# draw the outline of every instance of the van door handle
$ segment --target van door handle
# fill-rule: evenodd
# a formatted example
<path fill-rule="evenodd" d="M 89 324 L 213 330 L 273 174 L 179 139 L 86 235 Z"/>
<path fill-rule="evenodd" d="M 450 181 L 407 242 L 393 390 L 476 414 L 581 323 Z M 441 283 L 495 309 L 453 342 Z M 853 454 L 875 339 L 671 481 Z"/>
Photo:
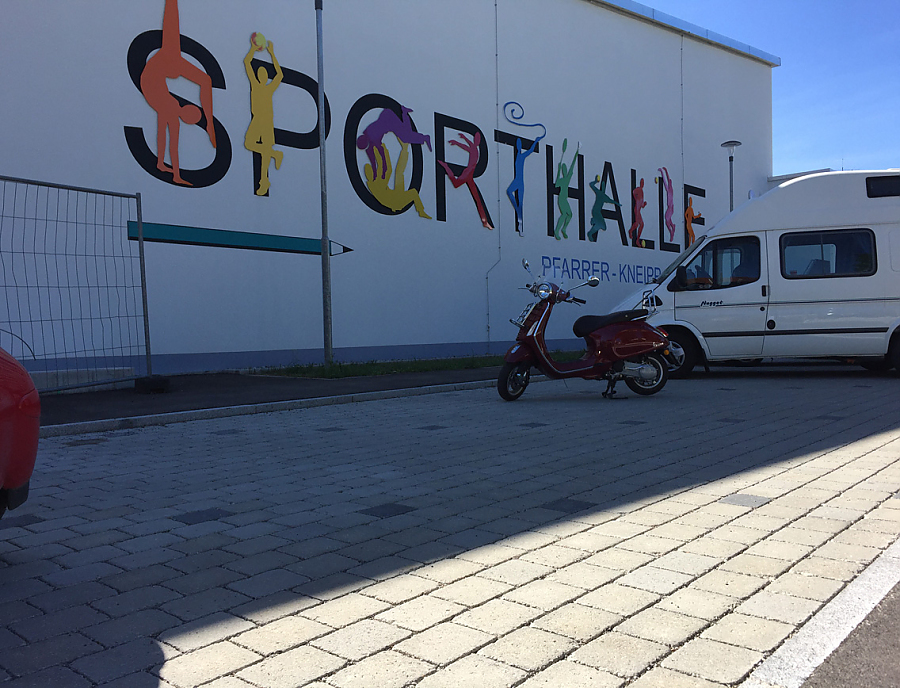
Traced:
<path fill-rule="evenodd" d="M 766 297 L 767 295 L 767 285 L 762 285 L 761 288 L 761 293 L 763 297 Z"/>

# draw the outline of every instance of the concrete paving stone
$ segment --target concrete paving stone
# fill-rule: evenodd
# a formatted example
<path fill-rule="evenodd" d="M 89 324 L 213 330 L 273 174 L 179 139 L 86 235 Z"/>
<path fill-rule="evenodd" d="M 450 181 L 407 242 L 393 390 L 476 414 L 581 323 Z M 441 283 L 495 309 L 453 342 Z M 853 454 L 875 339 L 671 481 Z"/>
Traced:
<path fill-rule="evenodd" d="M 290 540 L 270 535 L 248 538 L 244 540 L 239 540 L 222 548 L 225 551 L 243 557 L 247 557 L 264 552 L 282 549 L 291 544 Z"/>
<path fill-rule="evenodd" d="M 157 533 L 153 534 L 121 541 L 116 546 L 125 551 L 132 554 L 145 551 L 164 548 L 184 542 L 184 539 L 168 533 Z"/>
<path fill-rule="evenodd" d="M 768 534 L 764 531 L 753 528 L 748 528 L 727 524 L 709 532 L 708 537 L 721 540 L 742 544 L 748 546 L 757 542 L 765 537 Z"/>
<path fill-rule="evenodd" d="M 302 584 L 292 590 L 297 593 L 323 600 L 332 600 L 349 593 L 363 589 L 374 582 L 370 579 L 363 578 L 344 572 L 341 572 Z"/>
<path fill-rule="evenodd" d="M 402 545 L 382 539 L 373 539 L 347 546 L 337 551 L 337 554 L 354 559 L 361 563 L 367 562 L 396 554 L 405 549 Z"/>
<path fill-rule="evenodd" d="M 832 541 L 823 545 L 815 550 L 815 555 L 820 558 L 831 559 L 867 564 L 873 560 L 882 552 L 877 548 Z"/>
<path fill-rule="evenodd" d="M 337 572 L 342 572 L 359 565 L 359 561 L 334 552 L 327 552 L 292 564 L 287 567 L 290 571 L 310 579 L 319 579 Z"/>
<path fill-rule="evenodd" d="M 154 608 L 173 601 L 177 603 L 184 599 L 179 593 L 159 585 L 153 585 L 134 589 L 114 596 L 97 600 L 92 603 L 94 607 L 112 617 L 119 617 L 139 611 L 143 609 Z"/>
<path fill-rule="evenodd" d="M 432 542 L 444 537 L 447 533 L 430 528 L 425 525 L 418 525 L 395 532 L 390 532 L 383 535 L 383 539 L 408 547 L 412 547 L 427 543 Z"/>
<path fill-rule="evenodd" d="M 611 583 L 586 594 L 578 599 L 579 603 L 588 606 L 593 607 L 624 616 L 629 616 L 653 604 L 660 599 L 659 595 L 646 591 Z"/>
<path fill-rule="evenodd" d="M 707 620 L 696 617 L 685 615 L 655 607 L 651 607 L 627 619 L 617 627 L 615 631 L 669 646 L 681 645 L 707 625 Z"/>
<path fill-rule="evenodd" d="M 297 613 L 302 610 L 320 603 L 320 600 L 296 593 L 292 591 L 283 591 L 266 597 L 253 600 L 231 608 L 230 613 L 250 620 L 257 624 L 265 624 L 280 618 Z"/>
<path fill-rule="evenodd" d="M 521 688 L 618 688 L 624 684 L 623 680 L 609 673 L 569 661 L 564 660 L 555 663 L 531 677 L 521 684 Z"/>
<path fill-rule="evenodd" d="M 698 576 L 714 568 L 721 560 L 715 557 L 689 553 L 680 550 L 676 550 L 668 553 L 654 560 L 652 564 L 654 567 L 667 570 L 694 576 Z"/>
<path fill-rule="evenodd" d="M 51 530 L 43 532 L 33 532 L 27 529 L 22 529 L 21 533 L 17 536 L 3 538 L 19 547 L 24 548 L 38 547 L 46 544 L 63 542 L 77 536 L 76 532 L 63 528 Z M 0 531 L 0 536 L 2 536 L 3 531 Z"/>
<path fill-rule="evenodd" d="M 323 624 L 298 616 L 287 616 L 273 621 L 263 626 L 247 630 L 232 638 L 233 642 L 252 650 L 262 655 L 270 655 L 290 649 L 331 632 L 332 628 Z"/>
<path fill-rule="evenodd" d="M 276 569 L 261 573 L 226 584 L 227 588 L 253 598 L 265 597 L 272 594 L 289 589 L 308 581 L 306 577 L 290 571 L 281 569 Z"/>
<path fill-rule="evenodd" d="M 593 553 L 600 552 L 621 543 L 623 538 L 589 531 L 583 531 L 556 541 L 556 545 L 562 547 L 566 547 L 584 552 Z"/>
<path fill-rule="evenodd" d="M 172 627 L 158 635 L 159 639 L 182 652 L 190 652 L 223 640 L 242 632 L 255 628 L 254 624 L 243 618 L 224 612 L 217 612 L 210 615 L 185 624 Z"/>
<path fill-rule="evenodd" d="M 83 656 L 71 663 L 71 667 L 78 672 L 93 681 L 95 685 L 111 681 L 130 674 L 143 671 L 160 664 L 165 660 L 159 645 L 154 640 L 147 638 L 139 638 L 87 656 Z"/>
<path fill-rule="evenodd" d="M 590 524 L 574 520 L 561 519 L 550 522 L 544 522 L 538 525 L 533 525 L 532 528 L 535 532 L 541 532 L 559 539 L 585 530 L 591 527 Z"/>
<path fill-rule="evenodd" d="M 416 575 L 445 584 L 451 583 L 455 581 L 478 572 L 484 569 L 485 565 L 475 563 L 457 558 L 452 558 L 436 562 L 422 567 L 416 570 Z"/>
<path fill-rule="evenodd" d="M 746 549 L 747 545 L 737 542 L 719 539 L 709 534 L 685 544 L 679 548 L 679 550 L 691 554 L 698 554 L 719 559 L 721 561 L 729 558 Z"/>
<path fill-rule="evenodd" d="M 491 544 L 460 551 L 454 556 L 458 559 L 475 563 L 486 567 L 496 565 L 522 555 L 523 551 L 518 548 L 506 546 L 506 539 L 498 543 Z M 406 556 L 404 552 L 402 556 Z"/>
<path fill-rule="evenodd" d="M 292 688 L 306 684 L 326 674 L 336 671 L 346 664 L 346 661 L 336 656 L 309 646 L 302 646 L 268 658 L 237 673 L 237 677 L 252 684 L 269 688 Z"/>
<path fill-rule="evenodd" d="M 628 571 L 633 570 L 657 558 L 653 555 L 627 550 L 617 546 L 591 556 L 581 562 L 619 571 Z"/>
<path fill-rule="evenodd" d="M 170 518 L 162 518 L 153 520 L 140 522 L 120 527 L 119 530 L 133 537 L 172 531 L 185 525 L 183 522 L 174 520 Z"/>
<path fill-rule="evenodd" d="M 622 617 L 613 613 L 579 604 L 575 602 L 571 602 L 560 607 L 549 613 L 542 616 L 531 623 L 533 627 L 548 631 L 581 642 L 585 642 L 596 637 L 621 621 Z"/>
<path fill-rule="evenodd" d="M 4 619 L 5 623 L 9 624 L 36 616 L 40 616 L 43 612 L 38 608 L 27 603 L 27 602 L 19 600 L 0 604 L 0 618 Z"/>
<path fill-rule="evenodd" d="M 109 617 L 86 605 L 78 605 L 42 615 L 33 617 L 9 624 L 8 628 L 29 642 L 35 642 L 56 636 L 81 630 L 87 627 L 107 620 Z"/>
<path fill-rule="evenodd" d="M 211 683 L 205 684 L 203 688 L 256 688 L 255 686 L 245 681 L 234 676 L 226 676 L 215 680 Z M 322 688 L 328 688 L 325 684 L 307 684 L 307 688 L 312 688 L 316 685 L 320 686 Z M 122 688 L 126 688 L 124 685 Z"/>
<path fill-rule="evenodd" d="M 664 645 L 613 631 L 611 631 L 582 646 L 570 655 L 569 659 L 625 678 L 631 678 L 640 674 L 667 652 L 668 648 Z"/>
<path fill-rule="evenodd" d="M 428 564 L 438 562 L 455 556 L 466 552 L 466 550 L 462 547 L 438 541 L 434 541 L 403 549 L 397 554 L 402 558 L 423 564 Z"/>
<path fill-rule="evenodd" d="M 335 628 L 340 628 L 351 624 L 357 621 L 374 615 L 389 608 L 389 605 L 384 602 L 356 592 L 351 592 L 340 597 L 306 609 L 301 612 L 302 616 L 328 625 Z"/>
<path fill-rule="evenodd" d="M 161 632 L 182 624 L 179 619 L 156 609 L 145 609 L 81 629 L 81 633 L 109 648 L 142 637 L 151 637 Z"/>
<path fill-rule="evenodd" d="M 26 640 L 5 628 L 0 628 L 0 651 L 1 651 L 7 648 L 22 646 L 26 643 Z"/>
<path fill-rule="evenodd" d="M 356 566 L 347 570 L 348 573 L 376 581 L 382 581 L 402 573 L 407 573 L 420 568 L 420 563 L 402 557 L 398 555 L 384 557 Z"/>
<path fill-rule="evenodd" d="M 833 505 L 833 499 L 829 503 L 818 507 L 809 513 L 810 517 L 829 519 L 833 519 L 839 521 L 843 521 L 849 524 L 863 517 L 869 509 L 867 508 L 859 509 L 855 509 Z"/>
<path fill-rule="evenodd" d="M 482 577 L 512 585 L 522 585 L 552 572 L 553 568 L 517 559 L 513 559 L 483 570 L 478 574 Z"/>
<path fill-rule="evenodd" d="M 746 615 L 736 612 L 726 615 L 711 625 L 702 633 L 700 637 L 763 652 L 770 652 L 796 629 L 795 625 Z"/>
<path fill-rule="evenodd" d="M 805 575 L 810 575 L 842 581 L 850 581 L 865 567 L 861 562 L 843 561 L 821 558 L 813 554 L 795 565 L 789 572 Z"/>
<path fill-rule="evenodd" d="M 818 610 L 821 605 L 818 601 L 795 597 L 781 593 L 775 593 L 764 590 L 752 596 L 737 607 L 735 611 L 739 613 L 787 623 L 796 626 L 802 623 Z"/>
<path fill-rule="evenodd" d="M 156 549 L 150 549 L 112 559 L 109 563 L 117 567 L 122 570 L 133 570 L 166 563 L 173 560 L 183 558 L 180 552 L 167 548 L 160 548 Z"/>
<path fill-rule="evenodd" d="M 326 536 L 312 538 L 301 542 L 296 542 L 277 548 L 277 551 L 285 553 L 303 560 L 311 558 L 327 552 L 335 551 L 346 546 L 345 542 Z"/>
<path fill-rule="evenodd" d="M 708 532 L 732 520 L 731 516 L 709 513 L 702 510 L 697 510 L 684 515 L 670 521 L 669 524 L 675 526 L 685 526 L 701 528 Z"/>
<path fill-rule="evenodd" d="M 242 558 L 225 564 L 224 568 L 249 576 L 277 569 L 284 569 L 299 562 L 296 558 L 282 552 L 274 551 L 269 551 Z"/>
<path fill-rule="evenodd" d="M 10 543 L 0 542 L 0 555 L 7 570 L 17 565 L 41 562 L 49 571 L 54 569 L 53 564 L 57 566 L 56 570 L 62 567 L 62 562 L 52 562 L 51 560 L 73 552 L 73 548 L 57 543 L 53 543 L 34 548 L 19 548 Z"/>
<path fill-rule="evenodd" d="M 347 666 L 328 678 L 328 682 L 338 688 L 368 688 L 375 686 L 386 688 L 402 688 L 431 672 L 435 668 L 431 664 L 388 650 L 371 656 Z"/>
<path fill-rule="evenodd" d="M 773 532 L 787 525 L 797 517 L 785 518 L 767 515 L 756 512 L 752 512 L 732 521 L 730 524 L 736 527 L 742 527 L 769 532 Z"/>
<path fill-rule="evenodd" d="M 332 654 L 354 661 L 358 661 L 395 644 L 411 635 L 410 631 L 376 619 L 365 619 L 313 640 L 309 644 Z"/>
<path fill-rule="evenodd" d="M 499 596 L 513 588 L 508 584 L 474 575 L 459 580 L 433 591 L 431 596 L 457 603 L 469 607 L 477 605 Z"/>
<path fill-rule="evenodd" d="M 815 547 L 820 545 L 832 538 L 832 534 L 826 532 L 809 530 L 804 529 L 794 526 L 789 526 L 774 533 L 767 538 L 767 541 L 775 541 Z"/>
<path fill-rule="evenodd" d="M 259 655 L 226 640 L 167 660 L 159 669 L 159 678 L 179 688 L 194 688 L 199 685 L 235 672 L 261 659 Z"/>
<path fill-rule="evenodd" d="M 544 611 L 550 611 L 582 595 L 583 589 L 547 579 L 539 579 L 516 588 L 505 594 L 503 598 L 511 601 L 540 609 Z"/>
<path fill-rule="evenodd" d="M 659 526 L 672 520 L 678 516 L 674 515 L 650 511 L 645 508 L 632 511 L 622 516 L 621 521 L 649 527 Z"/>
<path fill-rule="evenodd" d="M 527 675 L 525 671 L 493 660 L 489 658 L 475 654 L 464 657 L 426 677 L 417 684 L 417 688 L 508 688 L 518 683 Z"/>
<path fill-rule="evenodd" d="M 60 667 L 52 667 L 14 679 L 8 679 L 1 684 L 6 688 L 88 688 L 93 685 L 89 680 L 68 668 Z"/>
<path fill-rule="evenodd" d="M 837 535 L 832 541 L 835 543 L 856 545 L 876 548 L 880 550 L 886 549 L 889 546 L 897 539 L 895 534 L 889 533 L 874 532 L 861 529 L 854 525 Z"/>
<path fill-rule="evenodd" d="M 543 611 L 501 599 L 496 599 L 464 612 L 455 617 L 453 622 L 495 635 L 502 635 L 522 626 L 541 615 Z"/>
<path fill-rule="evenodd" d="M 523 532 L 508 536 L 501 541 L 503 546 L 520 550 L 531 551 L 557 542 L 558 538 L 544 533 L 536 532 Z"/>
<path fill-rule="evenodd" d="M 478 654 L 527 671 L 535 671 L 545 667 L 577 646 L 571 639 L 532 627 L 525 627 L 513 631 L 481 649 Z"/>
<path fill-rule="evenodd" d="M 813 530 L 827 533 L 836 534 L 842 531 L 849 525 L 849 521 L 822 518 L 810 516 L 804 516 L 793 523 L 794 526 L 802 529 Z"/>
<path fill-rule="evenodd" d="M 781 593 L 797 597 L 824 602 L 828 600 L 844 587 L 842 582 L 831 579 L 789 572 L 780 576 L 767 586 L 766 590 L 775 593 Z"/>
<path fill-rule="evenodd" d="M 403 641 L 396 645 L 395 649 L 436 665 L 446 665 L 465 655 L 473 652 L 479 648 L 494 640 L 495 636 L 487 633 L 451 622 L 445 622 L 434 626 Z"/>
<path fill-rule="evenodd" d="M 214 587 L 219 587 L 245 578 L 243 575 L 222 567 L 213 567 L 195 572 L 163 580 L 162 585 L 175 591 L 182 595 L 193 594 Z"/>
<path fill-rule="evenodd" d="M 629 684 L 629 688 L 724 688 L 724 684 L 716 683 L 700 678 L 660 667 L 656 667 L 644 674 L 634 682 Z"/>
<path fill-rule="evenodd" d="M 191 621 L 222 610 L 227 610 L 248 601 L 250 597 L 222 587 L 216 587 L 159 605 L 161 610 L 173 615 L 185 621 Z"/>
<path fill-rule="evenodd" d="M 393 604 L 398 604 L 433 590 L 439 587 L 439 583 L 411 574 L 402 574 L 365 588 L 362 594 Z"/>
<path fill-rule="evenodd" d="M 705 574 L 690 584 L 690 588 L 726 595 L 737 598 L 747 598 L 766 584 L 767 580 L 761 577 L 716 569 Z"/>
<path fill-rule="evenodd" d="M 137 588 L 164 582 L 180 576 L 180 572 L 166 565 L 155 565 L 150 567 L 128 571 L 100 579 L 100 583 L 111 587 L 120 592 L 126 592 Z"/>
<path fill-rule="evenodd" d="M 720 565 L 717 570 L 727 572 L 733 572 L 766 578 L 774 577 L 791 567 L 792 562 L 787 560 L 753 555 L 745 551 Z"/>
<path fill-rule="evenodd" d="M 445 620 L 466 610 L 465 606 L 426 594 L 388 609 L 377 616 L 378 620 L 391 623 L 406 629 L 418 632 Z"/>
<path fill-rule="evenodd" d="M 703 638 L 695 638 L 662 661 L 661 667 L 687 674 L 691 674 L 710 681 L 720 681 L 727 684 L 736 683 L 745 677 L 764 656 L 759 652 L 726 644 Z"/>
<path fill-rule="evenodd" d="M 20 676 L 56 666 L 66 665 L 80 657 L 101 651 L 103 647 L 84 636 L 78 633 L 63 634 L 45 640 L 7 649 L 0 656 L 0 665 L 12 674 Z"/>
<path fill-rule="evenodd" d="M 679 524 L 670 522 L 652 529 L 651 534 L 656 537 L 677 541 L 683 543 L 694 540 L 708 532 L 709 528 Z"/>
<path fill-rule="evenodd" d="M 652 563 L 624 575 L 616 581 L 617 584 L 640 589 L 663 595 L 670 593 L 692 580 L 694 576 L 656 567 Z"/>
<path fill-rule="evenodd" d="M 121 572 L 122 569 L 105 562 L 98 562 L 87 564 L 68 569 L 63 569 L 40 575 L 43 581 L 57 588 L 66 587 L 92 581 Z"/>
<path fill-rule="evenodd" d="M 168 561 L 165 565 L 186 574 L 200 571 L 217 566 L 220 566 L 239 559 L 238 555 L 217 549 L 209 550 L 191 554 Z"/>
<path fill-rule="evenodd" d="M 732 597 L 709 591 L 688 587 L 677 591 L 661 600 L 656 606 L 657 608 L 707 620 L 712 620 L 718 618 L 738 604 L 738 600 Z"/>
<path fill-rule="evenodd" d="M 93 602 L 116 595 L 117 590 L 93 581 L 55 590 L 42 582 L 36 581 L 24 581 L 13 588 L 24 591 L 28 604 L 38 608 L 45 612 L 57 611 L 69 607 Z M 34 588 L 31 583 L 37 583 L 37 594 L 28 595 Z"/>
<path fill-rule="evenodd" d="M 655 536 L 651 532 L 640 535 L 620 543 L 618 547 L 631 551 L 653 556 L 659 556 L 677 548 L 683 543 L 679 541 Z"/>

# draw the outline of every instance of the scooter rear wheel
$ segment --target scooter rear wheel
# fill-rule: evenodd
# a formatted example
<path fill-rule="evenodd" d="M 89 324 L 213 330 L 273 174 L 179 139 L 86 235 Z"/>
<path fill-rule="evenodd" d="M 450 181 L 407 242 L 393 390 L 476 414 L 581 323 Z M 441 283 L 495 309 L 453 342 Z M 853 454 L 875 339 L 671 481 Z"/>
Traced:
<path fill-rule="evenodd" d="M 625 381 L 627 386 L 635 393 L 641 395 L 651 395 L 660 391 L 666 384 L 668 377 L 668 364 L 659 354 L 651 353 L 641 359 L 640 363 L 653 366 L 656 370 L 656 377 L 652 380 L 645 380 L 633 378 L 626 378 Z"/>
<path fill-rule="evenodd" d="M 498 376 L 497 386 L 499 394 L 505 401 L 513 401 L 519 398 L 524 392 L 530 380 L 530 369 L 528 365 L 521 363 L 504 363 Z"/>

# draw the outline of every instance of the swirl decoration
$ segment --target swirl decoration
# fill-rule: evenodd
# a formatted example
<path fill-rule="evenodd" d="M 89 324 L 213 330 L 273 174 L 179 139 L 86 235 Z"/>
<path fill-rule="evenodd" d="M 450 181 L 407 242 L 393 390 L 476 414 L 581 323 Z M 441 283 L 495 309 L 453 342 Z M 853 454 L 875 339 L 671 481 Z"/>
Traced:
<path fill-rule="evenodd" d="M 515 101 L 509 101 L 503 105 L 503 113 L 508 122 L 519 126 L 528 127 L 540 127 L 543 133 L 536 138 L 537 142 L 545 137 L 547 133 L 546 127 L 541 123 L 523 123 L 521 121 L 524 116 L 524 109 L 522 105 Z"/>

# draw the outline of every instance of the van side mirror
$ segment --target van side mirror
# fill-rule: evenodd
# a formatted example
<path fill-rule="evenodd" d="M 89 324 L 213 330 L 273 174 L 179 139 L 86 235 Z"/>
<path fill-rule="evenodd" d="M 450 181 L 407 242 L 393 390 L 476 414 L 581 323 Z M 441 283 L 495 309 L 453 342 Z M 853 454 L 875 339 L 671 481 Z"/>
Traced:
<path fill-rule="evenodd" d="M 671 292 L 686 291 L 688 286 L 688 280 L 686 267 L 682 265 L 677 267 L 673 278 L 668 285 L 668 290 Z"/>

